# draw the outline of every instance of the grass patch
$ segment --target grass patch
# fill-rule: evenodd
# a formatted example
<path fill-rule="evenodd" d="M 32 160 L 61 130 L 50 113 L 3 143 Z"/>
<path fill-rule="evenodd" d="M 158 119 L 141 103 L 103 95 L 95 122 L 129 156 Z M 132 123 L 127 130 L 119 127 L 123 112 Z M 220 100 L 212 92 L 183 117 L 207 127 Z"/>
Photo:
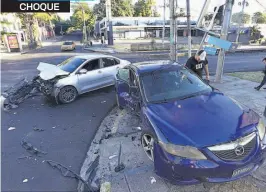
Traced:
<path fill-rule="evenodd" d="M 247 80 L 260 83 L 264 75 L 262 72 L 235 72 L 233 73 L 227 73 L 227 75 L 240 78 L 241 79 Z"/>

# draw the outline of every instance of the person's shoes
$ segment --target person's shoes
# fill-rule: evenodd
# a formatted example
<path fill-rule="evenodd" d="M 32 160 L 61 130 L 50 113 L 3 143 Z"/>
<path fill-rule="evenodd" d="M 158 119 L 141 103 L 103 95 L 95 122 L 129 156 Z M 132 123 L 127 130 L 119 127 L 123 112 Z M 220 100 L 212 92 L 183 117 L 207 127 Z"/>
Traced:
<path fill-rule="evenodd" d="M 258 92 L 260 89 L 259 87 L 254 87 L 254 90 L 255 88 Z"/>

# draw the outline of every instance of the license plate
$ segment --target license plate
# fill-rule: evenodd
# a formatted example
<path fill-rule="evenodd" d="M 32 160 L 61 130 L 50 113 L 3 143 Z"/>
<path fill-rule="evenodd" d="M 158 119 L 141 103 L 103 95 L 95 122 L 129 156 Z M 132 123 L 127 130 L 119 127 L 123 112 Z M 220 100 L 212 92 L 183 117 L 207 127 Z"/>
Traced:
<path fill-rule="evenodd" d="M 248 165 L 250 166 L 247 166 L 243 168 L 238 169 L 233 171 L 233 173 L 232 177 L 234 177 L 242 174 L 248 172 L 253 169 L 254 166 L 252 165 Z"/>

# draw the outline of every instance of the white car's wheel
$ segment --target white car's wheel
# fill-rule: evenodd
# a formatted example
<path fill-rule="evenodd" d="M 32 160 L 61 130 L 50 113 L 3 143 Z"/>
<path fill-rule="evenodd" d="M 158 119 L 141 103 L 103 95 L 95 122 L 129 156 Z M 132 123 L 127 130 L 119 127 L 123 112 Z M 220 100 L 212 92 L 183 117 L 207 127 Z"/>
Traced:
<path fill-rule="evenodd" d="M 75 87 L 71 86 L 66 86 L 62 88 L 61 89 L 58 95 L 58 98 L 60 102 L 66 104 L 66 103 L 70 103 L 74 101 L 78 95 L 78 93 Z"/>

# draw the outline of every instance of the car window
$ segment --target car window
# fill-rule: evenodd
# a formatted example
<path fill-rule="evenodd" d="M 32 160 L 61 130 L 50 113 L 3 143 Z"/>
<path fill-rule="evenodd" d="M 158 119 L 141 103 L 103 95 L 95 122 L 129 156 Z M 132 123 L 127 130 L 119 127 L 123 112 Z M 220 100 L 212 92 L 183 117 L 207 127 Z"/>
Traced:
<path fill-rule="evenodd" d="M 118 78 L 127 82 L 129 82 L 129 69 L 121 68 L 120 70 L 119 68 L 118 74 Z"/>
<path fill-rule="evenodd" d="M 141 77 L 141 82 L 144 94 L 148 102 L 161 102 L 173 99 L 179 99 L 184 98 L 203 93 L 204 92 L 208 92 L 212 91 L 211 87 L 206 84 L 199 79 L 195 74 L 191 72 L 186 69 L 171 69 L 173 70 L 160 71 L 153 73 L 146 74 Z"/>
<path fill-rule="evenodd" d="M 72 42 L 64 42 L 63 45 L 72 45 L 74 43 Z"/>
<path fill-rule="evenodd" d="M 82 69 L 86 69 L 88 71 L 92 71 L 100 68 L 99 59 L 94 59 L 96 60 L 92 60 L 90 61 L 82 67 Z"/>
<path fill-rule="evenodd" d="M 86 61 L 86 59 L 74 57 L 70 58 L 64 61 L 58 65 L 59 68 L 63 70 L 71 73 L 75 71 L 78 67 Z"/>
<path fill-rule="evenodd" d="M 117 64 L 116 60 L 113 58 L 102 58 L 103 63 L 103 67 L 108 67 L 113 66 Z"/>

